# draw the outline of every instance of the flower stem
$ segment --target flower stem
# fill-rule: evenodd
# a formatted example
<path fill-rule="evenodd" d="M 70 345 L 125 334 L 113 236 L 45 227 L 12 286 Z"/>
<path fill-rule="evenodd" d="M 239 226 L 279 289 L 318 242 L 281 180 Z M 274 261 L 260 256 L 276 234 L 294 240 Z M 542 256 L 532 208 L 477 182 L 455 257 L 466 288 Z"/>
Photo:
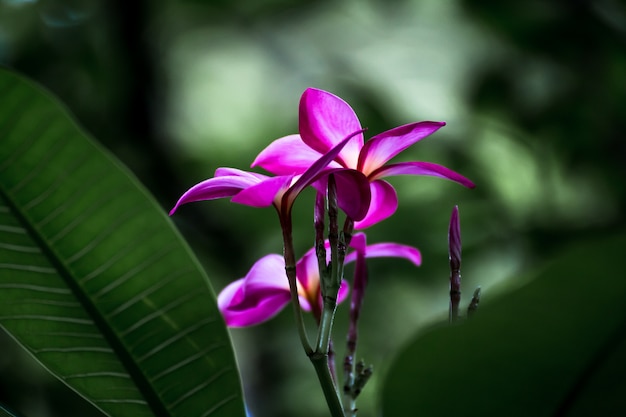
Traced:
<path fill-rule="evenodd" d="M 350 316 L 346 354 L 344 361 L 344 392 L 347 415 L 355 417 L 357 412 L 356 405 L 356 399 L 360 392 L 362 386 L 358 386 L 357 381 L 360 383 L 363 377 L 364 364 L 360 361 L 355 367 L 355 360 L 358 337 L 358 324 L 363 300 L 368 278 L 367 270 L 364 253 L 358 251 L 357 256 L 354 274 L 352 295 L 350 307 Z"/>
<path fill-rule="evenodd" d="M 331 377 L 337 387 L 337 378 L 335 362 L 335 355 L 332 336 L 329 341 L 328 361 L 328 365 L 331 376 Z"/>
<path fill-rule="evenodd" d="M 331 174 L 328 180 L 327 198 L 329 223 L 329 241 L 331 253 L 331 261 L 329 266 L 326 265 L 326 253 L 323 242 L 323 199 L 319 194 L 316 199 L 315 218 L 317 256 L 320 273 L 320 282 L 322 298 L 322 310 L 319 320 L 318 333 L 314 352 L 308 356 L 315 368 L 332 417 L 345 417 L 340 395 L 333 377 L 331 358 L 331 336 L 337 302 L 337 298 L 343 272 L 342 267 L 343 262 L 340 258 L 338 226 L 338 211 L 336 189 L 334 178 Z"/>
<path fill-rule="evenodd" d="M 291 215 L 289 212 L 286 216 L 281 216 L 281 223 L 283 234 L 283 239 L 284 245 L 283 250 L 283 254 L 285 262 L 285 270 L 289 285 L 292 304 L 297 328 L 301 343 L 307 355 L 311 355 L 313 352 L 307 334 L 298 295 L 296 275 L 296 262 L 293 244 Z"/>
<path fill-rule="evenodd" d="M 338 224 L 338 209 L 335 180 L 332 174 L 328 177 L 328 188 L 327 193 L 329 225 L 329 241 L 331 254 L 330 269 L 330 276 L 322 284 L 322 289 L 323 307 L 316 345 L 316 351 L 327 356 L 329 349 L 329 343 L 336 309 L 338 292 L 340 287 L 343 270 L 343 259 L 340 260 Z"/>
<path fill-rule="evenodd" d="M 321 386 L 329 408 L 330 414 L 333 417 L 345 417 L 342 404 L 337 390 L 333 380 L 331 374 L 328 364 L 328 355 L 317 352 L 313 352 L 309 357 L 316 371 Z"/>
<path fill-rule="evenodd" d="M 319 329 L 316 347 L 316 352 L 323 354 L 328 355 L 329 349 L 330 337 L 334 320 L 334 317 L 336 309 L 336 298 L 334 301 L 325 297 Z"/>

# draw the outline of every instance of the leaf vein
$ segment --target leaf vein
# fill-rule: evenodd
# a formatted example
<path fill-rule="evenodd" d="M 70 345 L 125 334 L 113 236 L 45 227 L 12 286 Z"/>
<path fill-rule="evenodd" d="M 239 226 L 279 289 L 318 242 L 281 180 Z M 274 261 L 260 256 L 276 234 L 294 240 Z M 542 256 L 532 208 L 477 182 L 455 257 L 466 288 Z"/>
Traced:
<path fill-rule="evenodd" d="M 198 293 L 189 293 L 182 297 L 155 311 L 137 322 L 122 332 L 121 331 L 121 336 L 123 337 L 134 331 L 138 329 L 148 322 L 158 317 L 165 316 L 167 312 L 176 307 L 182 304 L 192 298 L 198 296 Z"/>
<path fill-rule="evenodd" d="M 155 376 L 154 376 L 153 380 L 155 381 L 195 361 L 203 357 L 208 353 L 216 349 L 227 346 L 223 343 L 215 343 L 207 348 L 189 357 L 178 363 L 171 366 Z"/>
<path fill-rule="evenodd" d="M 104 295 L 133 277 L 141 272 L 154 263 L 155 260 L 163 258 L 165 254 L 169 252 L 175 245 L 168 245 L 157 252 L 140 264 L 133 268 L 123 275 L 115 280 L 95 294 L 93 298 L 98 299 Z"/>
<path fill-rule="evenodd" d="M 181 332 L 179 332 L 174 336 L 170 338 L 158 345 L 148 352 L 139 358 L 138 357 L 138 361 L 141 362 L 160 351 L 171 344 L 185 337 L 191 333 L 202 327 L 215 321 L 215 318 L 207 318 Z"/>
<path fill-rule="evenodd" d="M 48 287 L 28 284 L 19 284 L 9 283 L 7 284 L 0 284 L 0 289 L 21 289 L 42 292 L 57 294 L 71 294 L 70 290 L 65 288 L 52 287 Z"/>
<path fill-rule="evenodd" d="M 221 401 L 219 402 L 210 409 L 205 412 L 201 417 L 207 417 L 212 414 L 218 409 L 222 407 L 228 403 L 238 398 L 238 395 L 234 394 L 225 398 Z"/>
<path fill-rule="evenodd" d="M 231 367 L 227 367 L 222 369 L 218 372 L 213 374 L 210 378 L 203 383 L 196 386 L 194 389 L 190 390 L 177 399 L 177 400 L 170 404 L 170 408 L 175 408 L 187 399 L 205 388 L 210 385 L 214 382 L 220 377 L 233 369 Z"/>

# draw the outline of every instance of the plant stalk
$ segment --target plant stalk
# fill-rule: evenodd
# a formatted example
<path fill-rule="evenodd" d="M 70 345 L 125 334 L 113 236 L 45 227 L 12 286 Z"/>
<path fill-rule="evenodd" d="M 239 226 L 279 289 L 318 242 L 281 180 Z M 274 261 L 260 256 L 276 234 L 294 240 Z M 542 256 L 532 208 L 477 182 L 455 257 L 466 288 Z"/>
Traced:
<path fill-rule="evenodd" d="M 327 197 L 329 224 L 329 241 L 331 254 L 330 269 L 330 277 L 320 284 L 322 284 L 322 289 L 323 307 L 316 345 L 316 352 L 327 355 L 329 350 L 329 344 L 336 308 L 338 291 L 341 283 L 342 273 L 342 266 L 339 257 L 338 209 L 336 187 L 334 177 L 331 173 L 328 178 Z"/>
<path fill-rule="evenodd" d="M 297 287 L 296 268 L 296 262 L 293 244 L 292 231 L 291 212 L 286 215 L 281 217 L 281 223 L 283 234 L 283 254 L 285 262 L 285 270 L 289 284 L 291 300 L 299 336 L 303 348 L 307 355 L 311 355 L 313 351 L 308 338 L 300 304 Z"/>
<path fill-rule="evenodd" d="M 328 364 L 328 355 L 316 352 L 308 356 L 310 359 L 315 369 L 329 409 L 331 417 L 345 417 L 343 408 L 339 394 L 332 378 Z"/>

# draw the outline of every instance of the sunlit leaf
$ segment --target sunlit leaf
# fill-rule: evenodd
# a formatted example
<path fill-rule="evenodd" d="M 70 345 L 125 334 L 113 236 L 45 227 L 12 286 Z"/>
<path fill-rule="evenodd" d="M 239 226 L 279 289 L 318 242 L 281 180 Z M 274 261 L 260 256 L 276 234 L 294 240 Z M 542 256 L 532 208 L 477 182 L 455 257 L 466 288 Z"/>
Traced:
<path fill-rule="evenodd" d="M 388 416 L 413 415 L 436 416 L 560 416 L 621 415 L 626 407 L 626 314 L 626 278 L 622 267 L 626 236 L 581 244 L 558 257 L 540 272 L 531 283 L 494 301 L 484 303 L 470 319 L 459 325 L 440 327 L 419 336 L 397 357 L 387 375 L 382 396 L 383 415 Z"/>
<path fill-rule="evenodd" d="M 0 325 L 52 373 L 110 416 L 240 416 L 245 414 L 237 368 L 227 330 L 216 307 L 215 296 L 198 263 L 164 212 L 130 173 L 76 127 L 64 109 L 47 94 L 27 81 L 5 70 L 0 70 Z"/>

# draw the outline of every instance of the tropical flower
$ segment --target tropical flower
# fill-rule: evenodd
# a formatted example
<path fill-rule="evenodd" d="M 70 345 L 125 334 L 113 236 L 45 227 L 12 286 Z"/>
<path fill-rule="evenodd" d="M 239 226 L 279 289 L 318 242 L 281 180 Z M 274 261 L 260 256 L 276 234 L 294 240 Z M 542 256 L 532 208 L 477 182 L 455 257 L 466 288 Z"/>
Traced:
<path fill-rule="evenodd" d="M 257 173 L 249 172 L 233 168 L 217 168 L 214 177 L 203 181 L 193 186 L 182 195 L 170 212 L 170 216 L 174 214 L 182 204 L 199 201 L 230 197 L 232 202 L 255 207 L 267 207 L 273 205 L 278 212 L 281 221 L 289 216 L 295 199 L 303 189 L 317 180 L 327 166 L 353 137 L 361 132 L 357 131 L 349 134 L 335 146 L 323 155 L 317 157 L 306 169 L 296 175 L 292 173 L 273 177 Z M 347 194 L 346 203 L 341 207 L 348 215 L 355 216 L 360 219 L 365 215 L 369 202 L 369 190 L 366 179 L 361 175 L 350 174 L 344 184 L 351 184 L 344 187 Z"/>
<path fill-rule="evenodd" d="M 410 146 L 438 130 L 445 122 L 424 121 L 400 126 L 374 136 L 364 144 L 363 133 L 358 133 L 355 138 L 342 149 L 326 169 L 335 169 L 338 185 L 341 181 L 341 177 L 351 171 L 361 172 L 367 179 L 370 187 L 371 201 L 368 212 L 361 220 L 355 223 L 355 228 L 362 229 L 381 221 L 390 216 L 396 211 L 398 204 L 397 195 L 393 186 L 381 178 L 397 175 L 422 175 L 438 177 L 454 181 L 471 189 L 475 185 L 467 178 L 443 166 L 433 163 L 416 161 L 387 164 L 388 161 Z M 314 161 L 334 147 L 350 132 L 362 131 L 360 123 L 353 109 L 342 99 L 326 91 L 310 88 L 302 94 L 299 109 L 299 135 L 291 135 L 275 140 L 258 155 L 252 166 L 259 166 L 276 175 L 289 175 L 298 174 L 308 169 Z M 341 204 L 347 204 L 337 189 Z"/>
<path fill-rule="evenodd" d="M 222 290 L 218 297 L 218 306 L 224 317 L 227 325 L 231 327 L 243 327 L 259 324 L 272 318 L 290 302 L 290 292 L 288 284 L 284 277 L 285 269 L 285 263 L 283 257 L 277 254 L 271 254 L 263 257 L 255 263 L 245 277 L 230 284 Z M 320 288 L 320 278 L 315 248 L 311 248 L 296 264 L 296 275 L 298 292 L 301 308 L 306 311 L 311 311 L 318 315 L 321 301 Z M 390 257 L 405 258 L 417 266 L 421 265 L 421 256 L 419 250 L 409 246 L 393 243 L 382 243 L 366 246 L 363 233 L 356 233 L 352 240 L 356 243 L 359 253 L 365 257 Z M 338 304 L 347 297 L 349 290 L 345 279 L 341 284 L 337 300 Z M 357 252 L 351 252 L 346 256 L 345 263 L 351 262 L 357 259 Z"/>

